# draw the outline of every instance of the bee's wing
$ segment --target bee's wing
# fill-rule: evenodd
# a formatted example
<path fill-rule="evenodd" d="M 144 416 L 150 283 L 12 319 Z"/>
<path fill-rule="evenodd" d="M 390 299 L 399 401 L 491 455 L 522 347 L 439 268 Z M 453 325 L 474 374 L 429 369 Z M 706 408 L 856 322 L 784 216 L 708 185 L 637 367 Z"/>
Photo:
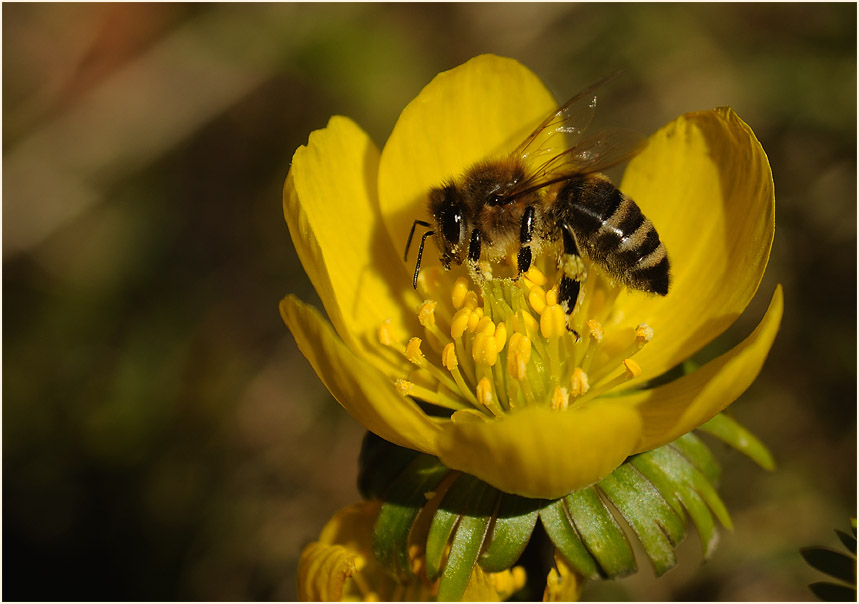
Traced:
<path fill-rule="evenodd" d="M 569 148 L 557 154 L 537 168 L 507 193 L 507 197 L 513 198 L 556 182 L 567 179 L 576 174 L 585 174 L 599 172 L 630 159 L 642 149 L 646 142 L 643 136 L 633 131 L 621 129 L 606 129 L 588 135 Z"/>
<path fill-rule="evenodd" d="M 529 162 L 534 162 L 544 156 L 554 157 L 575 143 L 577 139 L 581 137 L 592 121 L 596 106 L 595 91 L 619 74 L 615 73 L 610 75 L 581 91 L 545 120 L 515 149 L 511 155 Z"/>

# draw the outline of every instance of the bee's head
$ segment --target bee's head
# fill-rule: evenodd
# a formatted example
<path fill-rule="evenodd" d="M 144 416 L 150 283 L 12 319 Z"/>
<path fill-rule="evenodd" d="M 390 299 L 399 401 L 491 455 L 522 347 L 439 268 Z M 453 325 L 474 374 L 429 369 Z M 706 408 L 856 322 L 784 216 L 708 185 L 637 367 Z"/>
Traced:
<path fill-rule="evenodd" d="M 435 222 L 435 237 L 442 256 L 442 261 L 446 268 L 453 262 L 459 264 L 463 263 L 469 221 L 466 213 L 467 207 L 460 192 L 454 184 L 450 183 L 438 188 L 431 189 L 429 195 L 429 210 Z"/>

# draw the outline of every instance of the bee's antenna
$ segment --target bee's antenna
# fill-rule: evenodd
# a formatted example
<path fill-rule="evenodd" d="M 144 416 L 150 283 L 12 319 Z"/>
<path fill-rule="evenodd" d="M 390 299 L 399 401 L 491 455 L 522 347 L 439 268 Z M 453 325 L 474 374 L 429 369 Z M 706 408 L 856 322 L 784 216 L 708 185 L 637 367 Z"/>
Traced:
<path fill-rule="evenodd" d="M 412 226 L 408 237 L 407 244 L 405 249 L 404 258 L 404 262 L 407 261 L 407 257 L 409 248 L 415 231 L 416 226 L 419 225 L 426 227 L 430 226 L 430 223 L 420 220 L 415 220 Z"/>
<path fill-rule="evenodd" d="M 417 257 L 416 264 L 413 281 L 413 288 L 416 289 L 419 272 L 421 264 L 422 255 L 424 247 L 425 242 L 428 237 L 434 234 L 434 231 L 430 230 L 430 231 L 425 232 L 422 236 Z M 417 224 L 420 221 L 416 221 Z"/>

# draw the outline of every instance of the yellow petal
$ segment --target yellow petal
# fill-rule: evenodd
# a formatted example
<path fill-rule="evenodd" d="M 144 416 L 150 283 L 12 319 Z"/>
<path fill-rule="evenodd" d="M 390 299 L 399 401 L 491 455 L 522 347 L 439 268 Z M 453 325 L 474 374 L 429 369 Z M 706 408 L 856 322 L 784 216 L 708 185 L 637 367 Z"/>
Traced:
<path fill-rule="evenodd" d="M 399 255 L 384 232 L 376 198 L 376 187 L 379 153 L 367 135 L 348 118 L 334 116 L 325 128 L 311 133 L 308 144 L 295 152 L 283 192 L 284 213 L 296 251 L 338 334 L 354 350 L 373 351 L 377 342 L 368 345 L 384 320 L 391 318 L 398 327 L 406 322 L 417 323 L 409 311 L 420 302 L 412 291 L 403 267 L 395 259 Z"/>
<path fill-rule="evenodd" d="M 641 420 L 633 407 L 602 400 L 590 405 L 559 412 L 543 407 L 530 407 L 487 423 L 452 423 L 444 425 L 438 441 L 438 457 L 448 466 L 471 474 L 505 492 L 536 498 L 556 498 L 599 481 L 622 463 L 640 440 Z"/>
<path fill-rule="evenodd" d="M 438 429 L 413 401 L 398 394 L 387 378 L 367 362 L 349 350 L 315 309 L 301 302 L 293 296 L 288 296 L 280 302 L 280 311 L 283 319 L 291 331 L 299 348 L 329 391 L 352 416 L 369 430 L 388 441 L 401 446 L 433 454 L 435 435 Z"/>
<path fill-rule="evenodd" d="M 339 545 L 329 545 L 313 542 L 303 549 L 299 563 L 298 572 L 298 596 L 301 601 L 342 601 L 345 583 L 356 571 L 356 554 Z"/>
<path fill-rule="evenodd" d="M 622 190 L 633 198 L 655 225 L 667 249 L 672 271 L 672 283 L 666 297 L 624 291 L 615 306 L 631 320 L 647 322 L 654 330 L 654 340 L 635 357 L 644 371 L 638 382 L 654 377 L 688 358 L 731 325 L 747 306 L 758 287 L 768 260 L 774 233 L 774 191 L 771 171 L 766 155 L 751 129 L 728 107 L 681 116 L 655 134 L 644 151 L 630 162 L 622 183 Z"/>
<path fill-rule="evenodd" d="M 778 285 L 764 318 L 752 334 L 736 347 L 693 372 L 665 385 L 615 399 L 634 406 L 642 416 L 644 424 L 642 440 L 636 448 L 636 452 L 649 450 L 666 444 L 701 425 L 723 410 L 743 393 L 756 378 L 772 345 L 780 324 L 783 310 L 783 289 Z"/>
<path fill-rule="evenodd" d="M 459 175 L 475 162 L 488 157 L 509 154 L 545 118 L 558 106 L 552 95 L 532 72 L 514 60 L 491 55 L 481 55 L 460 66 L 436 76 L 402 112 L 382 152 L 379 177 L 379 197 L 386 228 L 395 245 L 402 251 L 414 219 L 432 220 L 426 210 L 426 197 L 430 188 Z M 423 257 L 427 265 L 437 262 L 435 249 Z M 413 263 L 416 253 L 412 251 L 409 257 Z"/>
<path fill-rule="evenodd" d="M 321 532 L 318 542 L 329 545 L 339 544 L 364 555 L 372 555 L 372 540 L 373 530 L 381 505 L 381 501 L 376 500 L 372 501 L 361 501 L 342 508 L 331 517 Z"/>

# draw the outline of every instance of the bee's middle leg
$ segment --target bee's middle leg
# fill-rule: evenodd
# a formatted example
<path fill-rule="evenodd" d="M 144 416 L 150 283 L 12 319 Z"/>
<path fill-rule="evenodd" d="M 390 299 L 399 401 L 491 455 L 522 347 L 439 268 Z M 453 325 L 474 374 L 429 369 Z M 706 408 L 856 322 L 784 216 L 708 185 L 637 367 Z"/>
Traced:
<path fill-rule="evenodd" d="M 520 229 L 520 246 L 517 257 L 518 271 L 520 275 L 529 269 L 532 261 L 532 253 L 530 245 L 532 238 L 534 226 L 534 209 L 532 205 L 525 209 Z"/>

